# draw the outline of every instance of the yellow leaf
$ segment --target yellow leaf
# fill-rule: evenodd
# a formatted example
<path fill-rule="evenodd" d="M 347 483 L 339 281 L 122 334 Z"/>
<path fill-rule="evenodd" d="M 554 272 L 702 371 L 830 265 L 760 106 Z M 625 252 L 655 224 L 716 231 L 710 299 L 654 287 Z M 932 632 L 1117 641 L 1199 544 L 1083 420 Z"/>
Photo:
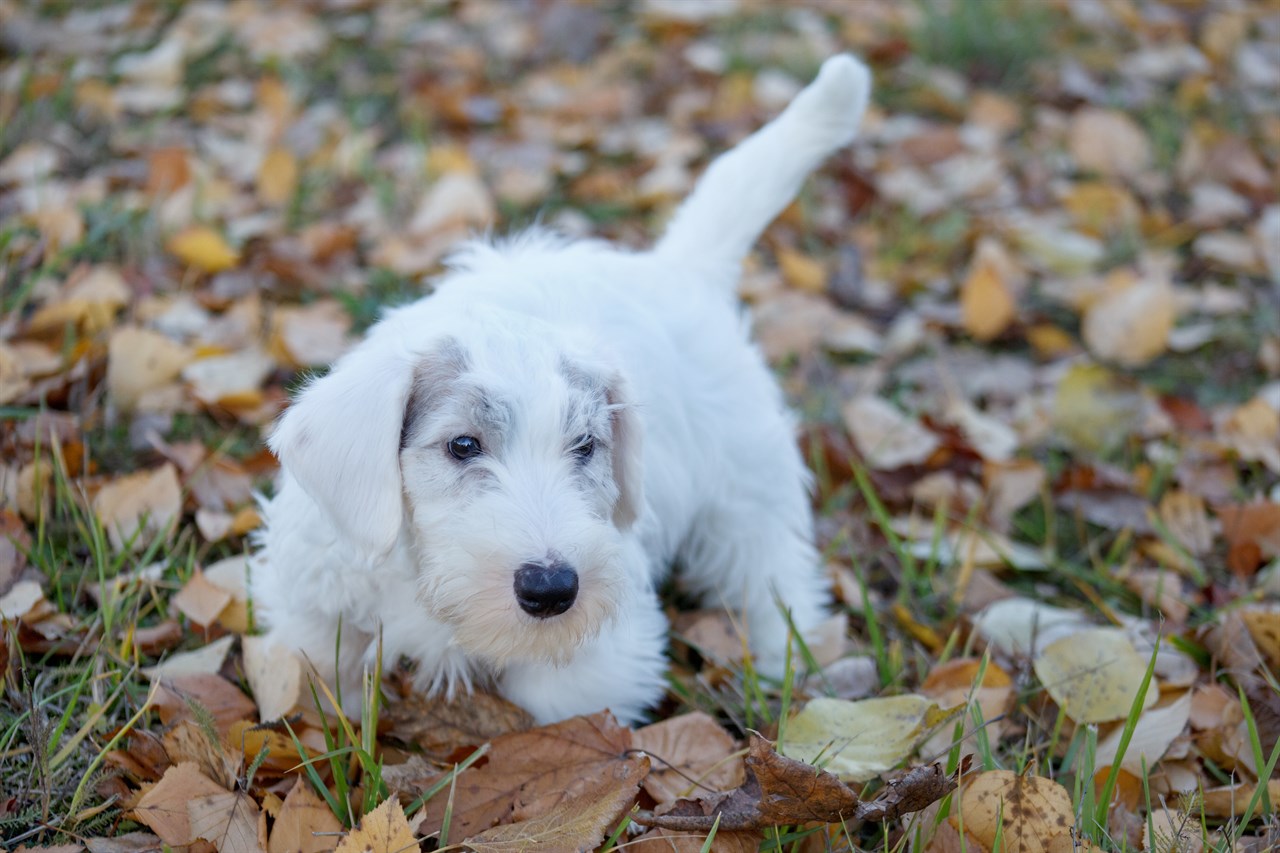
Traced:
<path fill-rule="evenodd" d="M 1142 397 L 1104 367 L 1098 365 L 1080 364 L 1071 368 L 1061 380 L 1055 394 L 1052 420 L 1055 430 L 1074 447 L 1092 452 L 1100 452 L 1115 445 L 1134 433 L 1141 417 Z"/>
<path fill-rule="evenodd" d="M 1063 204 L 1080 230 L 1090 235 L 1104 237 L 1120 229 L 1137 227 L 1142 212 L 1132 194 L 1122 186 L 1102 181 L 1088 181 L 1075 184 L 1063 199 Z"/>
<path fill-rule="evenodd" d="M 1128 716 L 1149 662 L 1139 655 L 1123 631 L 1112 628 L 1096 628 L 1069 635 L 1047 646 L 1034 662 L 1034 670 L 1045 688 L 1069 718 L 1077 723 L 1097 723 L 1123 719 Z M 1157 701 L 1159 694 L 1157 680 L 1153 677 L 1145 696 L 1143 708 L 1149 708 Z"/>
<path fill-rule="evenodd" d="M 784 756 L 822 767 L 845 781 L 866 781 L 891 768 L 907 757 L 931 730 L 953 718 L 962 708 L 943 710 L 925 696 L 909 695 L 868 699 L 855 702 L 826 698 L 815 699 L 788 722 L 781 750 Z"/>
<path fill-rule="evenodd" d="M 363 817 L 358 827 L 350 833 L 338 844 L 335 853 L 403 853 L 417 849 L 418 843 L 400 804 L 396 797 L 391 797 L 374 810 Z"/>
<path fill-rule="evenodd" d="M 112 401 L 121 409 L 127 411 L 136 407 L 143 395 L 176 379 L 192 357 L 189 349 L 158 332 L 134 327 L 122 327 L 112 334 L 108 347 L 106 385 Z"/>
<path fill-rule="evenodd" d="M 798 252 L 782 249 L 777 256 L 780 269 L 787 283 L 795 289 L 815 293 L 824 293 L 827 282 L 827 272 L 822 263 Z"/>
<path fill-rule="evenodd" d="M 239 262 L 239 254 L 230 247 L 219 233 L 206 226 L 193 226 L 174 235 L 167 243 L 167 249 L 183 262 L 206 272 L 217 272 L 232 268 Z"/>
<path fill-rule="evenodd" d="M 242 792 L 221 791 L 185 801 L 193 840 L 204 839 L 214 844 L 220 853 L 263 853 L 258 836 L 258 806 L 250 796 Z"/>
<path fill-rule="evenodd" d="M 989 341 L 1000 335 L 1014 319 L 1016 311 L 1015 303 L 1001 275 L 994 265 L 987 263 L 974 264 L 961 287 L 960 298 L 963 324 L 966 331 L 979 341 Z"/>
<path fill-rule="evenodd" d="M 258 194 L 263 201 L 271 205 L 283 205 L 293 197 L 298 181 L 298 165 L 296 157 L 288 148 L 277 147 L 270 150 L 264 158 L 257 174 L 257 186 Z"/>
<path fill-rule="evenodd" d="M 1070 835 L 1074 820 L 1074 811 L 1070 796 L 1063 786 L 1048 778 L 1031 775 L 1020 776 L 1009 770 L 994 770 L 980 774 L 965 786 L 961 799 L 959 818 L 952 816 L 952 824 L 961 823 L 961 828 L 990 849 L 995 849 L 997 835 L 1002 838 L 1001 853 L 1049 853 L 1060 849 L 1071 850 Z M 1064 847 L 1054 842 L 1063 837 L 1069 842 Z"/>
<path fill-rule="evenodd" d="M 1144 365 L 1164 352 L 1176 318 L 1176 309 L 1173 289 L 1167 277 L 1157 272 L 1137 280 L 1127 282 L 1119 278 L 1087 308 L 1082 325 L 1082 336 L 1089 349 L 1099 357 L 1130 367 Z"/>

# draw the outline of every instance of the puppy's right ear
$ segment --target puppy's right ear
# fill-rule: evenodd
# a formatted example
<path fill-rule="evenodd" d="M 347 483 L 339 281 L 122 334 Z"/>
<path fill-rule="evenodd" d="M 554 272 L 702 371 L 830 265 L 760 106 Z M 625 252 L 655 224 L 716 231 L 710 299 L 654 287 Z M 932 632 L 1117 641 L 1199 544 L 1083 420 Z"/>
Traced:
<path fill-rule="evenodd" d="M 277 423 L 268 441 L 284 469 L 327 514 L 342 533 L 367 550 L 380 553 L 390 549 L 398 537 L 403 515 L 403 506 L 399 457 L 402 424 L 414 375 L 414 359 L 411 354 L 378 346 L 376 341 L 369 341 L 339 360 L 329 374 L 310 383 Z"/>

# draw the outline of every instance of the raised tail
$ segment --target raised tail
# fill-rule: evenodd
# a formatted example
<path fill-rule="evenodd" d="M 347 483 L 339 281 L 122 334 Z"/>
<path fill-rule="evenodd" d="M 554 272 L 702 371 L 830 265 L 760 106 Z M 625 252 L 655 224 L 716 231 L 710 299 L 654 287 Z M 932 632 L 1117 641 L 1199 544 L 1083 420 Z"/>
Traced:
<path fill-rule="evenodd" d="M 849 54 L 828 58 L 815 80 L 802 90 L 778 117 L 712 162 L 687 200 L 679 208 L 653 252 L 704 269 L 731 271 L 735 281 L 739 264 L 767 225 L 793 200 L 805 178 L 832 152 L 852 141 L 869 101 L 871 76 L 865 65 Z"/>

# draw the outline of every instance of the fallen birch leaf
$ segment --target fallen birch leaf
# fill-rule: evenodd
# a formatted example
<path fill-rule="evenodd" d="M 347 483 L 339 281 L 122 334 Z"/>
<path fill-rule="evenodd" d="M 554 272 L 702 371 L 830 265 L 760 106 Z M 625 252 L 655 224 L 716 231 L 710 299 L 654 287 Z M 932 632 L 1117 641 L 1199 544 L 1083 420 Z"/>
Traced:
<path fill-rule="evenodd" d="M 226 793 L 225 789 L 201 774 L 194 763 L 180 763 L 169 768 L 159 782 L 145 792 L 137 804 L 127 815 L 148 827 L 167 844 L 176 847 L 188 845 L 194 840 L 187 803 L 204 796 Z"/>
<path fill-rule="evenodd" d="M 1070 719 L 1078 723 L 1096 723 L 1123 719 L 1129 714 L 1148 664 L 1137 652 L 1123 630 L 1110 628 L 1095 628 L 1076 633 L 1052 643 L 1033 661 L 1036 675 L 1049 693 Z M 1144 709 L 1154 705 L 1159 695 L 1157 680 L 1153 677 L 1144 699 Z"/>
<path fill-rule="evenodd" d="M 1167 751 L 1174 740 L 1186 730 L 1191 708 L 1191 693 L 1186 693 L 1170 704 L 1145 711 L 1139 718 L 1120 764 L 1122 768 L 1140 776 L 1146 769 L 1154 767 Z M 1120 741 L 1123 733 L 1120 727 L 1098 742 L 1095 754 L 1095 767 L 1111 766 L 1119 752 Z"/>
<path fill-rule="evenodd" d="M 167 336 L 152 330 L 124 326 L 113 333 L 109 341 L 106 382 L 108 391 L 114 404 L 125 411 L 134 409 L 144 394 L 175 380 L 192 357 L 191 351 Z"/>
<path fill-rule="evenodd" d="M 329 807 L 312 792 L 309 784 L 299 775 L 275 818 L 268 841 L 267 853 L 323 853 L 336 847 L 335 839 L 342 826 Z"/>
<path fill-rule="evenodd" d="M 197 569 L 181 590 L 172 597 L 171 604 L 196 624 L 206 628 L 212 625 L 226 606 L 231 603 L 233 597 L 230 592 L 209 582 L 202 571 Z"/>
<path fill-rule="evenodd" d="M 1246 820 L 1261 812 L 1262 798 L 1249 816 L 1244 814 L 1256 790 L 1256 783 L 1246 782 L 1236 786 L 1224 786 L 1205 790 L 1200 794 L 1195 795 L 1193 803 L 1197 809 L 1202 808 L 1206 816 L 1223 820 L 1236 817 Z M 1272 779 L 1266 784 L 1273 814 L 1280 803 L 1280 780 Z"/>
<path fill-rule="evenodd" d="M 839 823 L 865 820 L 890 821 L 927 807 L 955 789 L 955 781 L 943 773 L 939 764 L 914 768 L 890 784 L 880 799 L 863 802 L 854 791 L 830 773 L 777 753 L 768 740 L 750 731 L 744 786 L 728 793 L 678 801 L 662 814 L 644 811 L 633 813 L 633 820 L 641 825 L 680 831 L 709 832 L 714 824 L 722 831 L 754 830 L 806 822 Z"/>
<path fill-rule="evenodd" d="M 1151 145 L 1142 128 L 1124 112 L 1084 106 L 1073 114 L 1069 130 L 1069 150 L 1080 170 L 1124 177 L 1133 177 L 1149 167 L 1152 159 Z"/>
<path fill-rule="evenodd" d="M 187 802 L 187 808 L 192 840 L 203 839 L 215 845 L 219 853 L 264 853 L 258 834 L 258 806 L 250 796 L 240 791 L 221 791 L 195 798 Z"/>
<path fill-rule="evenodd" d="M 141 670 L 143 674 L 153 679 L 195 674 L 216 674 L 221 668 L 235 638 L 228 635 L 193 651 L 175 654 L 155 665 Z"/>
<path fill-rule="evenodd" d="M 297 186 L 299 170 L 296 157 L 288 148 L 276 147 L 269 150 L 264 157 L 257 173 L 257 189 L 259 197 L 268 205 L 277 206 L 284 205 L 292 198 Z"/>
<path fill-rule="evenodd" d="M 269 642 L 266 638 L 258 636 L 245 636 L 241 638 L 246 681 L 250 684 L 261 721 L 266 722 L 282 719 L 291 713 L 304 697 L 304 673 L 302 660 L 291 650 Z"/>
<path fill-rule="evenodd" d="M 867 781 L 903 761 L 930 732 L 953 717 L 959 709 L 942 710 L 930 699 L 916 694 L 868 699 L 855 702 L 825 698 L 814 699 L 800 712 L 788 721 L 782 753 L 788 757 L 811 764 L 822 763 L 825 769 L 846 781 Z"/>
<path fill-rule="evenodd" d="M 418 848 L 418 841 L 398 799 L 392 796 L 371 812 L 363 816 L 357 828 L 344 837 L 334 853 L 410 853 Z"/>
<path fill-rule="evenodd" d="M 399 740 L 420 748 L 427 757 L 443 760 L 462 747 L 476 747 L 504 735 L 526 731 L 534 727 L 534 720 L 527 711 L 496 695 L 477 690 L 450 698 L 441 695 L 427 696 L 416 692 L 387 704 L 380 720 L 385 720 L 391 734 Z"/>
<path fill-rule="evenodd" d="M 1170 332 L 1177 317 L 1173 289 L 1167 277 L 1159 272 L 1149 271 L 1142 278 L 1133 278 L 1112 274 L 1105 292 L 1090 304 L 1083 317 L 1082 338 L 1091 351 L 1100 358 L 1128 367 L 1142 366 L 1163 353 L 1167 347 Z"/>
<path fill-rule="evenodd" d="M 206 226 L 194 226 L 172 236 L 167 243 L 167 249 L 182 262 L 208 273 L 215 273 L 235 267 L 239 261 L 239 254 L 232 249 L 218 232 Z"/>
<path fill-rule="evenodd" d="M 107 532 L 113 548 L 120 552 L 128 542 L 134 551 L 145 548 L 153 538 L 169 536 L 182 510 L 182 496 L 176 468 L 169 462 L 156 469 L 127 475 L 105 485 L 92 500 L 95 513 Z"/>
<path fill-rule="evenodd" d="M 995 339 L 1006 329 L 1016 316 L 1016 305 L 1008 285 L 999 266 L 979 253 L 960 288 L 960 301 L 963 325 L 966 331 L 976 339 L 985 342 Z"/>
<path fill-rule="evenodd" d="M 633 732 L 633 747 L 644 751 L 653 759 L 654 768 L 643 781 L 644 788 L 659 804 L 710 791 L 726 791 L 740 786 L 744 781 L 742 759 L 734 756 L 736 745 L 733 738 L 710 716 L 702 712 L 693 712 L 658 722 Z"/>
<path fill-rule="evenodd" d="M 650 762 L 647 756 L 641 756 L 614 765 L 602 785 L 576 798 L 564 800 L 543 815 L 496 827 L 464 840 L 462 844 L 480 853 L 496 853 L 530 851 L 541 853 L 573 853 L 598 847 L 606 833 L 613 829 L 635 801 L 640 784 L 649 771 Z"/>
<path fill-rule="evenodd" d="M 992 850 L 998 835 L 1003 839 L 1002 853 L 1055 853 L 1059 848 L 1054 841 L 1064 838 L 1068 841 L 1065 851 L 1070 849 L 1070 836 L 1074 821 L 1074 810 L 1070 796 L 1064 787 L 1051 779 L 1029 774 L 1019 775 L 1006 769 L 982 772 L 966 783 L 962 792 L 959 816 L 950 817 L 952 823 Z"/>
<path fill-rule="evenodd" d="M 889 402 L 878 397 L 863 395 L 852 400 L 843 408 L 843 419 L 858 449 L 872 469 L 889 470 L 925 462 L 940 445 L 938 438 L 915 420 L 904 414 Z"/>

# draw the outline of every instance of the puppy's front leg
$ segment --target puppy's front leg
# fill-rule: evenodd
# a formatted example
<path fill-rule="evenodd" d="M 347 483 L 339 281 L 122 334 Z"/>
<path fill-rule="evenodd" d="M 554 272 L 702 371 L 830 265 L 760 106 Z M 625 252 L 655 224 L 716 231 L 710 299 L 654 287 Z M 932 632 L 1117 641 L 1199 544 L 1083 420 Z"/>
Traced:
<path fill-rule="evenodd" d="M 561 666 L 548 663 L 517 663 L 506 669 L 500 678 L 499 691 L 504 697 L 528 710 L 541 725 L 581 714 L 588 714 L 607 707 L 624 725 L 642 721 L 646 712 L 660 701 L 665 691 L 667 623 L 655 593 L 646 591 L 629 600 L 624 610 L 594 638 L 579 648 L 570 662 Z"/>

